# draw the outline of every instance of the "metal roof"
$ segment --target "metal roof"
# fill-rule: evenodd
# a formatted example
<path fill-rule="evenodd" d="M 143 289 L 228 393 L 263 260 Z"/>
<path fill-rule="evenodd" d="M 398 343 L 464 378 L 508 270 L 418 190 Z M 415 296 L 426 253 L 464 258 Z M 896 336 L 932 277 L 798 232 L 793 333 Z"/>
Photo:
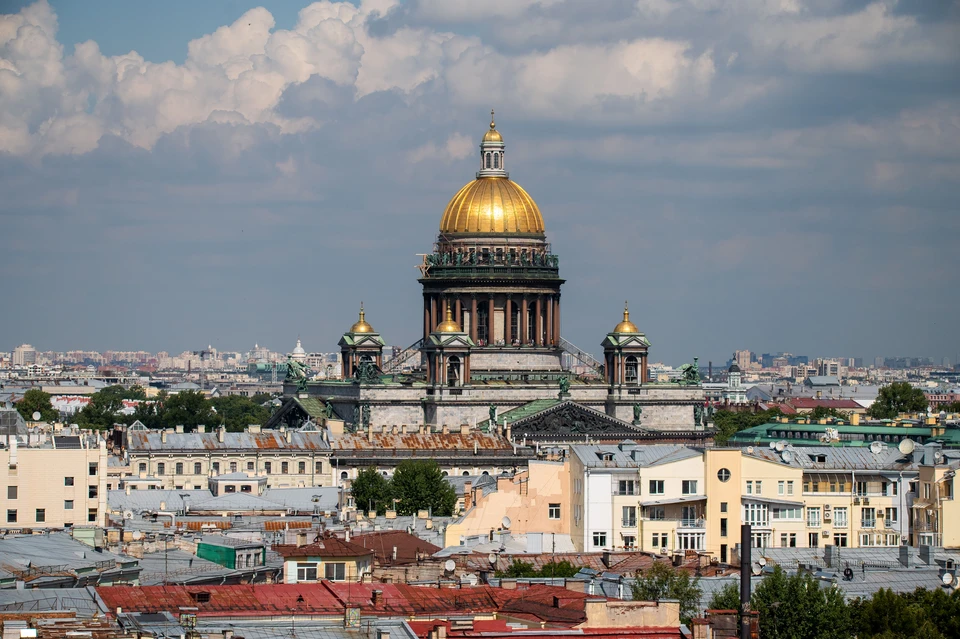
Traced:
<path fill-rule="evenodd" d="M 578 457 L 583 465 L 593 468 L 601 467 L 616 468 L 633 468 L 654 466 L 669 463 L 703 455 L 702 451 L 679 444 L 638 445 L 633 443 L 623 442 L 619 445 L 577 445 L 571 446 L 572 453 Z M 609 457 L 606 461 L 603 457 Z"/>
<path fill-rule="evenodd" d="M 170 452 L 224 450 L 261 450 L 291 451 L 295 450 L 316 451 L 326 451 L 331 448 L 324 439 L 324 432 L 311 432 L 268 430 L 255 433 L 246 432 L 164 433 L 153 431 L 127 431 L 127 448 L 131 453 L 146 452 Z M 222 434 L 223 442 L 219 441 Z"/>

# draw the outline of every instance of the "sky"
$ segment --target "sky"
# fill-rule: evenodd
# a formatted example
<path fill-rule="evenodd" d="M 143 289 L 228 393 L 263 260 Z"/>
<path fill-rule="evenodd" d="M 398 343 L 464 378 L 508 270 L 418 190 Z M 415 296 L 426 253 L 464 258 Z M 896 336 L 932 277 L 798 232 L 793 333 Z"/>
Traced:
<path fill-rule="evenodd" d="M 256 343 L 284 352 L 300 338 L 308 351 L 332 351 L 364 302 L 368 319 L 390 344 L 405 346 L 419 338 L 422 305 L 415 254 L 430 252 L 446 202 L 479 168 L 478 146 L 492 107 L 505 140 L 507 168 L 539 204 L 563 275 L 563 335 L 594 353 L 629 299 L 632 319 L 649 336 L 653 361 L 725 361 L 735 349 L 844 357 L 907 356 L 955 357 L 960 353 L 958 275 L 960 256 L 960 2 L 828 0 L 373 0 L 356 3 L 228 1 L 137 3 L 115 0 L 16 2 L 0 2 L 0 242 L 0 351 L 27 342 L 42 350 L 248 350 Z"/>

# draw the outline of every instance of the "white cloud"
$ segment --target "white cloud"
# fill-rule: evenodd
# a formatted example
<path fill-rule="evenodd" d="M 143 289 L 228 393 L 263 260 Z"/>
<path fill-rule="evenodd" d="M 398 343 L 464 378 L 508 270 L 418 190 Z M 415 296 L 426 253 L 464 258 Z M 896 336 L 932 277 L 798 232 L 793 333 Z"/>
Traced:
<path fill-rule="evenodd" d="M 466 158 L 474 151 L 475 139 L 459 133 L 450 136 L 442 146 L 431 142 L 412 150 L 408 155 L 408 160 L 413 163 L 455 160 L 460 160 Z"/>

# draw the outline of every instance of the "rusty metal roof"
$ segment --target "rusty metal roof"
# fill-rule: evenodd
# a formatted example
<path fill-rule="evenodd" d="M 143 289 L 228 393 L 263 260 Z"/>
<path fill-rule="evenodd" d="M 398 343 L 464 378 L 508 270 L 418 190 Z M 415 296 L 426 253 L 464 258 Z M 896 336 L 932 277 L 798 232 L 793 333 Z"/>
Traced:
<path fill-rule="evenodd" d="M 366 433 L 346 433 L 331 439 L 330 446 L 335 450 L 443 450 L 468 452 L 472 454 L 475 444 L 479 451 L 513 452 L 513 444 L 502 435 L 472 430 L 465 434 L 459 432 L 422 434 L 418 432 L 408 433 L 394 433 L 387 428 L 386 432 L 374 431 L 371 436 Z"/>
<path fill-rule="evenodd" d="M 148 451 L 157 452 L 224 450 L 292 450 L 327 451 L 330 447 L 323 437 L 322 433 L 313 431 L 307 432 L 270 430 L 257 433 L 243 432 L 224 432 L 222 443 L 219 432 L 195 433 L 164 433 L 167 441 L 163 442 L 164 434 L 158 431 L 133 431 L 127 430 L 127 445 L 130 452 Z"/>
<path fill-rule="evenodd" d="M 354 536 L 353 543 L 372 549 L 378 562 L 382 565 L 400 565 L 416 563 L 419 556 L 428 557 L 442 549 L 438 546 L 427 542 L 403 530 L 393 530 L 368 533 Z M 396 559 L 393 558 L 393 551 L 396 547 Z"/>
<path fill-rule="evenodd" d="M 344 541 L 333 537 L 326 537 L 313 543 L 300 546 L 284 544 L 273 546 L 273 550 L 285 558 L 326 557 L 361 557 L 374 554 L 373 550 L 356 543 Z"/>

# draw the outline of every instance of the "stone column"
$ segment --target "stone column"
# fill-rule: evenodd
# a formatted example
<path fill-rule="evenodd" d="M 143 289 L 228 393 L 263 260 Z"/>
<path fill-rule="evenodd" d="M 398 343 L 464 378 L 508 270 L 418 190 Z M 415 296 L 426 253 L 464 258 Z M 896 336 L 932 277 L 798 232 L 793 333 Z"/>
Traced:
<path fill-rule="evenodd" d="M 535 329 L 534 342 L 536 346 L 543 346 L 543 307 L 542 296 L 538 295 L 535 301 Z"/>
<path fill-rule="evenodd" d="M 547 297 L 546 304 L 546 345 L 551 346 L 555 345 L 553 330 L 553 296 L 551 295 Z"/>
<path fill-rule="evenodd" d="M 504 339 L 506 345 L 511 345 L 513 337 L 512 332 L 512 307 L 513 303 L 511 294 L 507 294 L 505 305 Z"/>
<path fill-rule="evenodd" d="M 646 354 L 641 356 L 641 372 L 640 383 L 642 384 L 647 382 L 647 358 Z"/>
<path fill-rule="evenodd" d="M 423 336 L 425 340 L 430 331 L 430 304 L 428 296 L 424 295 L 424 329 Z"/>
<path fill-rule="evenodd" d="M 436 295 L 431 295 L 430 298 L 430 328 L 428 332 L 433 332 L 437 325 L 437 302 Z"/>
<path fill-rule="evenodd" d="M 476 294 L 471 294 L 471 317 L 470 334 L 472 341 L 476 344 L 478 337 L 478 310 Z"/>
<path fill-rule="evenodd" d="M 528 327 L 529 323 L 528 318 L 528 300 L 525 294 L 522 299 L 520 319 L 518 327 L 521 339 L 520 338 L 520 343 L 524 345 L 529 344 L 529 334 Z"/>
<path fill-rule="evenodd" d="M 560 294 L 555 295 L 553 319 L 554 319 L 554 330 L 555 342 L 559 347 L 561 336 L 560 307 Z"/>
<path fill-rule="evenodd" d="M 463 328 L 462 305 L 460 296 L 457 296 L 455 303 L 454 316 L 455 319 L 462 329 Z"/>
<path fill-rule="evenodd" d="M 493 296 L 491 295 L 488 302 L 488 330 L 487 345 L 491 345 L 494 341 L 495 312 L 495 305 Z"/>
<path fill-rule="evenodd" d="M 469 366 L 470 359 L 469 355 L 464 355 L 462 359 L 462 374 L 461 385 L 469 385 L 471 372 L 470 371 L 470 364 Z"/>

